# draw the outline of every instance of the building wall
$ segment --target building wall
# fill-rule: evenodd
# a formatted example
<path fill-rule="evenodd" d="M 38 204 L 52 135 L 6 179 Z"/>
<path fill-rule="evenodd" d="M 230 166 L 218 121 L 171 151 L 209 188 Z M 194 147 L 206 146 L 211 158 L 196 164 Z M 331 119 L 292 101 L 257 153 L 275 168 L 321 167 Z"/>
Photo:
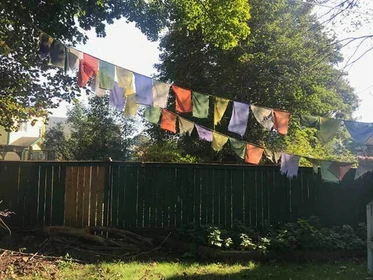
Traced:
<path fill-rule="evenodd" d="M 6 144 L 10 144 L 18 139 L 22 137 L 38 137 L 42 136 L 44 131 L 45 131 L 45 125 L 42 119 L 39 119 L 32 127 L 31 122 L 32 121 L 26 122 L 21 124 L 20 129 L 16 132 L 10 132 L 9 141 L 10 142 Z"/>
<path fill-rule="evenodd" d="M 7 133 L 3 127 L 0 127 L 0 145 L 5 145 L 9 143 L 7 143 L 8 137 L 8 131 Z"/>

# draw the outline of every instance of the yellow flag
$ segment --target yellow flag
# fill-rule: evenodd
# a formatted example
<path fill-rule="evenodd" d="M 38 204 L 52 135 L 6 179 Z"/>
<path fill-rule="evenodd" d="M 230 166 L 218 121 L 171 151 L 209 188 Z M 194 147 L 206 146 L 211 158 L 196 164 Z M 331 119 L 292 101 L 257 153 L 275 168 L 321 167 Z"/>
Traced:
<path fill-rule="evenodd" d="M 136 104 L 136 98 L 134 94 L 133 94 L 129 96 L 127 96 L 126 101 L 124 113 L 125 116 L 132 116 L 136 115 L 137 111 L 140 105 Z"/>
<path fill-rule="evenodd" d="M 192 132 L 194 128 L 194 123 L 190 121 L 179 116 L 178 118 L 179 122 L 179 128 L 180 134 L 187 134 L 191 135 Z"/>
<path fill-rule="evenodd" d="M 212 148 L 216 151 L 218 152 L 222 150 L 223 148 L 223 147 L 228 140 L 228 136 L 223 135 L 214 131 L 213 133 L 213 137 Z"/>
<path fill-rule="evenodd" d="M 214 108 L 214 125 L 218 124 L 223 116 L 229 103 L 229 100 L 221 98 L 215 97 Z"/>
<path fill-rule="evenodd" d="M 122 68 L 118 66 L 116 66 L 116 71 L 118 86 L 125 89 L 125 96 L 133 95 L 135 93 L 134 82 L 134 76 L 133 72 L 130 71 Z"/>

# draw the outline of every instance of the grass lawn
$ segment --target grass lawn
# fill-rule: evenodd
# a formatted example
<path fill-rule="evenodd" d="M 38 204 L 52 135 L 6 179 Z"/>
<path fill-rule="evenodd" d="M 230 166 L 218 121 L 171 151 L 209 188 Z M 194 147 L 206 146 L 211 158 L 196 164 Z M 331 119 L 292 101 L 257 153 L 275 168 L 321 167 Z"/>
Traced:
<path fill-rule="evenodd" d="M 285 280 L 296 280 L 294 279 L 307 280 L 315 279 L 322 280 L 330 280 L 335 279 L 342 280 L 373 279 L 368 276 L 367 272 L 366 262 L 345 262 L 326 264 L 279 264 L 275 263 L 263 264 L 250 263 L 244 264 L 221 264 L 217 263 L 207 264 L 180 262 L 115 262 L 107 263 L 82 265 L 64 261 L 59 261 L 57 266 L 47 266 L 41 269 L 30 272 L 28 275 L 17 277 L 17 279 L 72 279 L 77 280 L 82 279 L 86 280 L 91 279 L 134 279 L 138 280 L 161 279 L 246 279 L 264 280 L 267 279 Z"/>

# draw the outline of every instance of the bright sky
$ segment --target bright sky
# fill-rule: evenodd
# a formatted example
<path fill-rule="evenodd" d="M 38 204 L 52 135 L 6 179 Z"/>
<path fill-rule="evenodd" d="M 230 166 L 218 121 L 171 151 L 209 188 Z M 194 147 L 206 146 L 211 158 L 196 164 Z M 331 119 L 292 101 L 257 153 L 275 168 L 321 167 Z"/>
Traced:
<path fill-rule="evenodd" d="M 145 75 L 150 76 L 157 72 L 152 66 L 158 62 L 159 51 L 157 42 L 150 42 L 133 23 L 128 23 L 123 19 L 117 21 L 112 25 L 107 26 L 106 30 L 108 35 L 104 38 L 97 38 L 94 31 L 87 32 L 89 39 L 86 45 L 78 45 L 77 49 L 95 56 L 112 63 Z M 373 122 L 373 110 L 371 107 L 373 103 L 373 50 L 366 54 L 363 58 L 354 63 L 352 67 L 347 68 L 350 83 L 361 100 L 360 108 L 355 114 L 359 121 L 369 122 Z M 356 28 L 356 32 L 350 33 L 341 32 L 338 37 L 342 38 L 364 34 L 368 34 L 372 29 L 373 23 L 368 23 Z M 66 113 L 66 103 L 59 108 L 53 111 L 53 116 L 64 116 Z M 352 46 L 343 50 L 346 58 L 351 54 L 355 48 Z M 373 47 L 373 42 L 369 40 L 368 44 L 362 46 L 361 53 L 369 47 L 369 42 Z M 367 5 L 373 6 L 369 1 Z M 373 16 L 369 19 L 373 22 Z M 363 18 L 365 16 L 357 15 Z"/>

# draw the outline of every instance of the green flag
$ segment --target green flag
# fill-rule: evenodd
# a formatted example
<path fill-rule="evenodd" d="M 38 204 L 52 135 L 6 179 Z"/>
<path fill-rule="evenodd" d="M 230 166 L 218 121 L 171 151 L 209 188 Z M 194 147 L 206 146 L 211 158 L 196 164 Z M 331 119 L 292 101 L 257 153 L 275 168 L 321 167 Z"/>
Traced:
<path fill-rule="evenodd" d="M 100 88 L 111 90 L 114 86 L 115 67 L 116 66 L 112 64 L 101 60 L 99 60 L 99 84 Z"/>
<path fill-rule="evenodd" d="M 161 108 L 156 106 L 148 106 L 145 111 L 145 118 L 148 122 L 156 124 L 158 124 L 160 119 L 161 113 Z"/>
<path fill-rule="evenodd" d="M 230 145 L 232 149 L 240 158 L 244 159 L 245 157 L 246 147 L 246 143 L 242 141 L 229 137 Z"/>
<path fill-rule="evenodd" d="M 206 118 L 208 117 L 209 105 L 209 96 L 204 94 L 201 94 L 197 92 L 192 92 L 193 110 L 193 117 L 202 118 Z"/>

